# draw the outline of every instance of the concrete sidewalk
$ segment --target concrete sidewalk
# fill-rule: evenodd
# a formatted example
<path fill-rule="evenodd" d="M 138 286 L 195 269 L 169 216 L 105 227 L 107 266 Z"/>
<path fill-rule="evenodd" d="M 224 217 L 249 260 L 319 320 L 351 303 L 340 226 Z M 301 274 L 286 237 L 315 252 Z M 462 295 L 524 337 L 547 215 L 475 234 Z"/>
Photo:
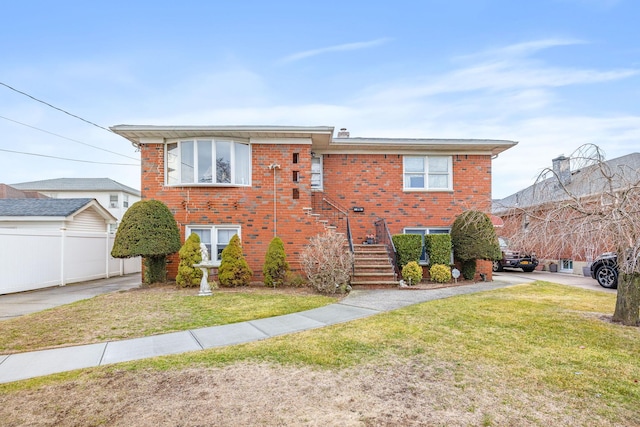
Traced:
<path fill-rule="evenodd" d="M 244 343 L 351 321 L 422 302 L 505 287 L 513 284 L 506 281 L 495 281 L 469 285 L 431 290 L 392 289 L 386 290 L 355 290 L 339 303 L 303 312 L 245 322 L 127 340 L 45 350 L 7 355 L 0 355 L 0 384 L 79 369 L 160 356 Z"/>
<path fill-rule="evenodd" d="M 595 280 L 588 277 L 560 273 L 540 272 L 525 273 L 516 270 L 496 273 L 492 282 L 429 290 L 402 289 L 368 290 L 355 290 L 339 303 L 307 311 L 270 318 L 127 340 L 53 349 L 8 355 L 0 355 L 0 383 L 4 383 L 73 370 L 160 356 L 244 343 L 350 321 L 423 302 L 541 280 L 593 290 L 612 293 L 617 291 L 600 287 Z M 0 295 L 0 318 L 14 317 L 106 293 L 133 288 L 140 285 L 140 274 L 131 275 L 17 294 Z"/>

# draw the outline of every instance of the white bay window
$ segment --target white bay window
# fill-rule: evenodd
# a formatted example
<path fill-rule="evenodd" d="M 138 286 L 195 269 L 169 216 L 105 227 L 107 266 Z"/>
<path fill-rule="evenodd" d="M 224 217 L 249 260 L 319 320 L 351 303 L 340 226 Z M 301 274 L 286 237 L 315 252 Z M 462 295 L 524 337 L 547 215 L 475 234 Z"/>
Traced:
<path fill-rule="evenodd" d="M 225 185 L 250 186 L 251 164 L 251 149 L 249 144 L 230 140 L 194 139 L 166 143 L 166 185 Z"/>

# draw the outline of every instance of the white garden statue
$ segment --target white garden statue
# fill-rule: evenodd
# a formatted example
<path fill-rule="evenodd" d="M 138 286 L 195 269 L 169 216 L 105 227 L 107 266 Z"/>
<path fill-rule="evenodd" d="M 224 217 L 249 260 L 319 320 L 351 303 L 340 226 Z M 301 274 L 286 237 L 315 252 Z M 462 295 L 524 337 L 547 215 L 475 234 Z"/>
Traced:
<path fill-rule="evenodd" d="M 201 255 L 202 259 L 200 263 L 193 265 L 197 268 L 200 268 L 203 274 L 201 280 L 199 296 L 208 296 L 212 295 L 212 291 L 210 285 L 209 287 L 208 278 L 209 268 L 213 267 L 213 264 L 210 262 L 207 248 L 205 244 L 201 242 L 200 247 Z"/>

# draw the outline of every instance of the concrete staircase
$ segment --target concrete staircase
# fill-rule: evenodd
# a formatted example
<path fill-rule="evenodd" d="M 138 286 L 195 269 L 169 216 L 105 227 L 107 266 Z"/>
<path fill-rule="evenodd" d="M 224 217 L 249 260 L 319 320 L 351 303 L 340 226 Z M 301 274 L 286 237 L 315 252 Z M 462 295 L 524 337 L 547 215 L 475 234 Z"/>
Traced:
<path fill-rule="evenodd" d="M 351 282 L 351 286 L 397 286 L 398 284 L 393 265 L 389 259 L 385 245 L 370 244 L 370 245 L 360 244 L 362 245 L 354 245 L 354 273 Z"/>

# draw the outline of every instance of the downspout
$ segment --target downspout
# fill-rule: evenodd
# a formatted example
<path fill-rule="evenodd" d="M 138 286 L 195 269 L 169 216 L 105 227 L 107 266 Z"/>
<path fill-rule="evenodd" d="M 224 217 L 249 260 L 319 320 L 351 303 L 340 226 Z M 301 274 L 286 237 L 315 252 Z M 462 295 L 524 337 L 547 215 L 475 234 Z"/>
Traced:
<path fill-rule="evenodd" d="M 277 190 L 276 173 L 276 169 L 280 169 L 280 164 L 273 163 L 267 167 L 273 171 L 273 198 L 274 198 L 273 202 L 274 214 L 273 213 L 274 220 L 273 218 L 274 223 L 273 227 L 274 235 L 274 239 L 277 235 Z"/>

